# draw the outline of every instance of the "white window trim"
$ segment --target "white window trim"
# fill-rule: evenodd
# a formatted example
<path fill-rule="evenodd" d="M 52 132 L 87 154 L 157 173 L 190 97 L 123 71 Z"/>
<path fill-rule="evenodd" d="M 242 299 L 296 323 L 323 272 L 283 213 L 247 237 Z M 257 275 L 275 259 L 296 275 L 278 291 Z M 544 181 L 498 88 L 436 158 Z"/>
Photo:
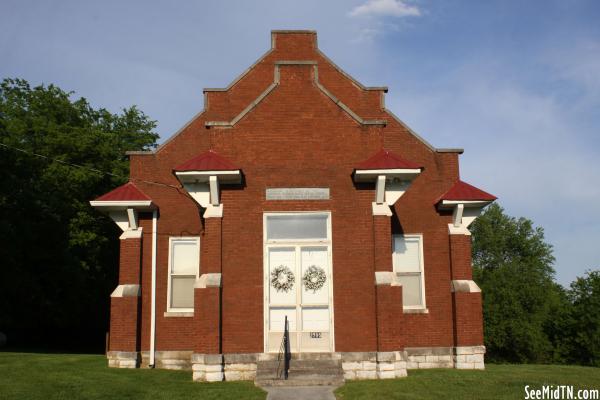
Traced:
<path fill-rule="evenodd" d="M 404 276 L 413 276 L 419 274 L 415 272 L 401 272 L 397 271 L 395 252 L 395 240 L 397 237 L 412 238 L 419 238 L 419 254 L 420 266 L 419 264 L 421 279 L 420 278 L 421 283 L 422 305 L 413 305 L 409 306 L 403 305 L 403 309 L 408 310 L 427 310 L 426 304 L 425 281 L 424 258 L 424 254 L 423 247 L 424 249 L 423 234 L 398 234 L 392 235 L 392 248 L 393 268 L 394 272 L 400 274 Z"/>
<path fill-rule="evenodd" d="M 335 326 L 334 303 L 333 294 L 334 290 L 333 273 L 333 259 L 332 254 L 333 250 L 332 241 L 332 215 L 331 211 L 307 211 L 285 212 L 269 211 L 263 213 L 263 273 L 264 277 L 263 290 L 263 344 L 265 353 L 269 353 L 267 336 L 269 331 L 268 325 L 269 319 L 269 310 L 268 297 L 269 283 L 268 276 L 265 272 L 269 269 L 268 249 L 277 247 L 302 246 L 309 246 L 313 244 L 317 246 L 327 245 L 328 249 L 328 259 L 330 267 L 329 298 L 329 312 L 330 318 L 329 325 L 330 347 L 332 352 L 336 352 L 335 335 Z M 267 240 L 267 217 L 287 215 L 294 216 L 307 214 L 327 216 L 327 239 L 287 239 Z"/>
<path fill-rule="evenodd" d="M 316 244 L 324 244 L 331 243 L 332 234 L 331 227 L 331 212 L 327 211 L 300 211 L 296 212 L 265 212 L 263 215 L 263 238 L 264 244 L 295 243 L 301 243 L 305 245 L 313 243 Z M 319 215 L 326 216 L 327 230 L 327 238 L 303 239 L 267 239 L 267 218 L 271 216 L 298 216 L 300 215 Z"/>
<path fill-rule="evenodd" d="M 200 250 L 200 237 L 193 237 L 183 236 L 179 237 L 175 236 L 173 237 L 169 237 L 168 270 L 167 277 L 168 281 L 167 294 L 167 313 L 193 313 L 195 308 L 175 308 L 171 307 L 171 286 L 173 251 L 173 242 L 183 240 L 193 240 L 196 242 L 198 249 L 198 259 L 200 260 L 201 251 Z M 195 276 L 197 280 L 199 277 L 200 265 L 198 265 Z M 190 275 L 175 275 L 178 276 L 192 276 Z"/>

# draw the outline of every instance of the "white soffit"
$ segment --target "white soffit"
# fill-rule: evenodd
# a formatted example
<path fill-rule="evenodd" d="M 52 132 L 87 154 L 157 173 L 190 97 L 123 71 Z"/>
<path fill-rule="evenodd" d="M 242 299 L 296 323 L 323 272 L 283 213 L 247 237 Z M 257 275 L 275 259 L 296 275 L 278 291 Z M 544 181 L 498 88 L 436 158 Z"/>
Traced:
<path fill-rule="evenodd" d="M 472 207 L 484 207 L 493 202 L 492 201 L 482 200 L 442 200 L 439 204 L 438 208 L 445 209 L 453 209 L 456 205 L 463 204 L 465 208 Z"/>
<path fill-rule="evenodd" d="M 354 180 L 357 182 L 371 182 L 375 180 L 378 176 L 384 175 L 388 178 L 398 178 L 402 180 L 412 180 L 421 173 L 421 169 L 382 169 L 360 170 L 356 169 L 354 173 Z"/>
<path fill-rule="evenodd" d="M 228 170 L 222 171 L 217 170 L 213 171 L 178 171 L 174 173 L 182 183 L 199 183 L 208 182 L 211 176 L 215 176 L 219 179 L 220 183 L 230 183 L 237 184 L 241 183 L 241 170 Z"/>
<path fill-rule="evenodd" d="M 139 211 L 152 210 L 156 208 L 151 200 L 145 200 L 143 201 L 90 201 L 90 205 L 103 211 L 114 211 L 125 210 L 131 208 Z"/>

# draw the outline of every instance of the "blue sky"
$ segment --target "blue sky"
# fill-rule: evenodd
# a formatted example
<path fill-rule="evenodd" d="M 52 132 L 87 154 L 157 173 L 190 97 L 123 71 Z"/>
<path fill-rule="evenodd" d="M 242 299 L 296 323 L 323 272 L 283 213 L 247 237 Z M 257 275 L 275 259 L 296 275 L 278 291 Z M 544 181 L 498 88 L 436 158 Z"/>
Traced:
<path fill-rule="evenodd" d="M 565 285 L 588 269 L 600 266 L 600 1 L 460 1 L 456 0 L 246 1 L 51 1 L 4 0 L 0 5 L 0 77 L 22 77 L 33 84 L 54 83 L 114 112 L 135 103 L 157 123 L 163 141 L 203 108 L 202 87 L 224 87 L 270 47 L 270 29 L 317 29 L 320 48 L 334 61 L 366 86 L 388 85 L 387 106 L 436 147 L 463 147 L 460 177 L 497 195 L 509 214 L 531 218 L 546 231 L 547 240 L 555 246 L 557 280 Z"/>

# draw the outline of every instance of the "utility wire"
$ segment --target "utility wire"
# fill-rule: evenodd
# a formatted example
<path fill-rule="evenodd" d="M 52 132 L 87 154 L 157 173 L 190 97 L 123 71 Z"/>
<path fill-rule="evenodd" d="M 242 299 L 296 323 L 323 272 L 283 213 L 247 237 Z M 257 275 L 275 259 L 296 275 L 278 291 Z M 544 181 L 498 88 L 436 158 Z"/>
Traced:
<path fill-rule="evenodd" d="M 0 143 L 0 146 L 26 154 L 37 157 L 56 162 L 70 167 L 75 168 L 86 170 L 99 174 L 104 175 L 108 175 L 114 177 L 136 181 L 144 183 L 168 187 L 176 189 L 177 191 L 181 193 L 180 187 L 173 185 L 160 182 L 143 180 L 143 179 L 134 178 L 116 174 L 110 172 L 104 171 L 98 169 L 64 161 L 59 159 L 40 154 L 20 148 Z"/>

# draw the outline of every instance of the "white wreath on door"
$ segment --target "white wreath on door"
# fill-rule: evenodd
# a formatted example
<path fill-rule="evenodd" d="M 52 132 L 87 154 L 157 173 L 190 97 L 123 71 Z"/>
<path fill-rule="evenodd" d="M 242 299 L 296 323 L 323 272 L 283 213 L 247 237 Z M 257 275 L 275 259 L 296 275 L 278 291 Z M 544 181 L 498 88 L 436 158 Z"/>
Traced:
<path fill-rule="evenodd" d="M 315 265 L 311 265 L 306 271 L 303 276 L 302 281 L 307 291 L 308 290 L 312 290 L 314 294 L 315 292 L 323 287 L 326 281 L 326 274 L 323 268 L 319 267 Z"/>
<path fill-rule="evenodd" d="M 290 268 L 284 265 L 280 265 L 271 271 L 271 284 L 278 293 L 282 291 L 287 293 L 289 291 L 293 288 L 295 281 L 295 277 L 293 273 Z"/>

